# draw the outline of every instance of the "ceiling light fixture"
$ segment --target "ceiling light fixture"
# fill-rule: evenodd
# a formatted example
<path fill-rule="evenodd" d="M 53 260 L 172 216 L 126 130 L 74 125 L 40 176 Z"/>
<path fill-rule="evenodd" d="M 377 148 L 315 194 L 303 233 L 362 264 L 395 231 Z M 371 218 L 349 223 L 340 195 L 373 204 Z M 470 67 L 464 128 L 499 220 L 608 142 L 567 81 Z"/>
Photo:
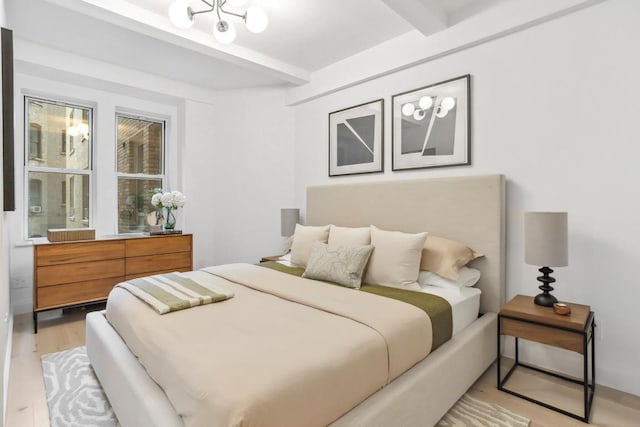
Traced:
<path fill-rule="evenodd" d="M 234 24 L 227 20 L 227 15 L 234 16 L 242 19 L 250 32 L 257 33 L 263 32 L 268 27 L 268 17 L 264 10 L 257 6 L 249 6 L 244 13 L 236 13 L 222 8 L 228 5 L 234 7 L 243 7 L 247 2 L 247 0 L 203 0 L 199 0 L 209 7 L 207 9 L 196 11 L 191 8 L 188 0 L 174 0 L 169 7 L 168 12 L 170 20 L 177 28 L 184 29 L 190 28 L 193 24 L 195 19 L 195 15 L 206 13 L 214 12 L 217 16 L 216 22 L 213 29 L 213 34 L 216 40 L 223 44 L 229 44 L 233 42 L 236 36 L 236 30 Z"/>

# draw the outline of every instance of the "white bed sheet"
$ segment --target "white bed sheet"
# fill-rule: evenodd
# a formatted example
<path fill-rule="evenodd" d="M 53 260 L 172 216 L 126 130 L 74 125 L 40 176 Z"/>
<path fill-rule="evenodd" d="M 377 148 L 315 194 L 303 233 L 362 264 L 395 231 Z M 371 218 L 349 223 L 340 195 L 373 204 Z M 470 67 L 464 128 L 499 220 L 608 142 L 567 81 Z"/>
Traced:
<path fill-rule="evenodd" d="M 462 287 L 458 289 L 451 289 L 426 285 L 421 285 L 421 291 L 427 293 L 442 297 L 448 301 L 452 308 L 453 327 L 452 336 L 454 336 L 463 329 L 477 319 L 479 312 L 481 290 L 474 287 Z"/>

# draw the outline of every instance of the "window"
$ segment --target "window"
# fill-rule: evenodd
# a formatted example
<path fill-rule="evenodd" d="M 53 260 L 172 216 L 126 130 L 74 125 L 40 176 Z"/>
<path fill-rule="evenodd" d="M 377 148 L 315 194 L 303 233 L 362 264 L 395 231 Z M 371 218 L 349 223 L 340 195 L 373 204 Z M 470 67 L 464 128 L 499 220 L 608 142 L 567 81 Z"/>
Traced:
<path fill-rule="evenodd" d="M 29 130 L 29 159 L 38 159 L 42 157 L 42 128 L 40 124 L 34 123 L 30 123 Z"/>
<path fill-rule="evenodd" d="M 90 132 L 92 128 L 92 108 L 27 97 L 25 101 L 26 141 L 28 154 L 25 169 L 26 179 L 28 183 L 27 234 L 28 238 L 45 236 L 49 228 L 76 228 L 89 226 L 90 187 L 92 142 Z M 82 215 L 75 215 L 75 203 L 83 208 Z M 76 143 L 71 157 L 72 146 L 71 142 L 75 137 Z"/>
<path fill-rule="evenodd" d="M 148 229 L 147 217 L 154 209 L 150 202 L 154 188 L 163 188 L 164 176 L 164 153 L 165 125 L 163 121 L 117 114 L 117 168 L 118 190 L 118 233 L 142 232 Z"/>

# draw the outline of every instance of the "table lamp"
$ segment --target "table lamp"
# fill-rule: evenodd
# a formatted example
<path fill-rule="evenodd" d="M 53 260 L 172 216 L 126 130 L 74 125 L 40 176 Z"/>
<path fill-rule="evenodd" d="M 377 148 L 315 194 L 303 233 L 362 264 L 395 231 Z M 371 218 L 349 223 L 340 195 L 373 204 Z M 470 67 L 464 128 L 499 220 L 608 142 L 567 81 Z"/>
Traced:
<path fill-rule="evenodd" d="M 299 223 L 300 211 L 298 208 L 281 208 L 281 237 L 291 237 L 294 233 L 296 224 Z"/>
<path fill-rule="evenodd" d="M 554 271 L 549 267 L 562 267 L 568 265 L 567 212 L 526 212 L 524 217 L 525 251 L 525 262 L 530 265 L 543 266 L 539 270 L 543 275 L 536 278 L 543 284 L 538 288 L 544 292 L 534 297 L 534 303 L 541 306 L 552 307 L 558 300 L 549 292 L 555 289 L 549 285 L 557 281 L 549 275 Z"/>

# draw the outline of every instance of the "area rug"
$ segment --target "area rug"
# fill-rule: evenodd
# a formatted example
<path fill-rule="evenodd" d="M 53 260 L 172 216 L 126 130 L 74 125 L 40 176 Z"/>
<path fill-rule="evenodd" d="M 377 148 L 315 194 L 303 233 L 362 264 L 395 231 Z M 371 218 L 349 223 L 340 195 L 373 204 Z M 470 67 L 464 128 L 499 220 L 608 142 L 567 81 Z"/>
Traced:
<path fill-rule="evenodd" d="M 507 410 L 497 405 L 488 403 L 474 398 L 465 393 L 458 401 L 440 421 L 437 426 L 465 427 L 469 426 L 488 427 L 528 427 L 531 420 Z"/>
<path fill-rule="evenodd" d="M 120 427 L 118 422 L 105 394 L 100 385 L 91 366 L 84 346 L 42 356 L 42 363 L 51 427 Z M 529 427 L 529 420 L 499 406 L 481 401 L 465 394 L 449 411 L 437 425 L 443 427 Z"/>
<path fill-rule="evenodd" d="M 84 346 L 73 349 L 45 355 L 41 359 L 51 427 L 83 427 L 87 426 L 104 427 L 115 427 L 119 426 L 118 422 L 105 394 L 100 385 L 91 366 Z"/>

